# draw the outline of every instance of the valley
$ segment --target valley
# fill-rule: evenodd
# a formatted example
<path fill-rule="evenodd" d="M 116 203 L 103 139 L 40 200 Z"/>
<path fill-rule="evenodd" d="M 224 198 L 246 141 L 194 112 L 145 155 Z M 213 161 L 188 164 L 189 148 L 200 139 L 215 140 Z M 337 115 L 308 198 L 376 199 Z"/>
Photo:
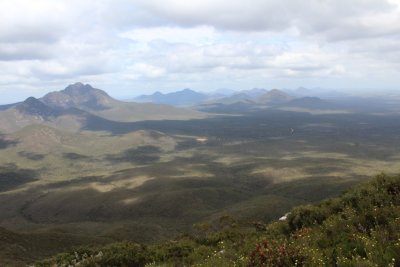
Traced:
<path fill-rule="evenodd" d="M 136 110 L 126 107 L 137 103 L 120 103 L 116 100 L 100 101 L 96 98 L 88 103 L 73 103 L 70 107 L 50 106 L 39 100 L 24 103 L 23 113 L 18 105 L 1 112 L 3 121 L 11 118 L 4 115 L 17 110 L 31 123 L 2 132 L 0 139 L 0 227 L 29 236 L 50 236 L 54 234 L 69 240 L 65 247 L 54 241 L 61 251 L 66 247 L 99 242 L 105 243 L 122 240 L 149 243 L 174 237 L 192 230 L 192 225 L 199 222 L 213 222 L 224 216 L 231 216 L 244 225 L 251 226 L 254 221 L 270 222 L 276 220 L 297 205 L 315 202 L 333 196 L 379 172 L 396 173 L 400 171 L 400 114 L 393 111 L 380 113 L 347 109 L 331 106 L 312 105 L 314 99 L 298 100 L 303 109 L 287 109 L 288 103 L 293 103 L 293 99 L 275 91 L 263 104 L 247 104 L 245 109 L 232 109 L 230 104 L 217 104 L 225 111 L 219 114 L 214 107 L 212 113 L 196 111 L 155 104 L 140 104 L 140 112 L 148 114 L 159 114 L 158 110 L 174 110 L 161 116 L 139 117 L 133 119 Z M 62 116 L 76 115 L 76 125 L 54 123 Z M 76 83 L 73 88 L 76 94 L 83 88 L 86 95 L 99 92 Z M 102 103 L 112 103 L 112 108 L 104 109 L 93 108 Z M 24 260 L 30 261 L 47 255 L 43 252 Z M 12 257 L 17 258 L 24 253 L 15 251 Z M 125 105 L 123 112 L 114 110 Z M 267 102 L 274 99 L 275 94 L 280 101 Z M 145 107 L 150 107 L 151 111 L 147 112 Z"/>

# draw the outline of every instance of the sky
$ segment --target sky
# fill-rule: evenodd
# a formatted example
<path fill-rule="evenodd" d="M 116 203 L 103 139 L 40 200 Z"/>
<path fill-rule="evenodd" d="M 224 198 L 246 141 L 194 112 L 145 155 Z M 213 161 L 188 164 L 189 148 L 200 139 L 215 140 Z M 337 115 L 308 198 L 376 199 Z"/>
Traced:
<path fill-rule="evenodd" d="M 168 92 L 188 88 L 208 92 L 223 88 L 238 90 L 256 88 L 290 88 L 303 87 L 345 90 L 383 89 L 400 90 L 400 0 L 238 0 L 34 0 L 0 0 L 0 103 L 6 103 L 22 100 L 30 95 L 39 97 L 50 91 L 61 90 L 69 84 L 79 81 L 107 91 L 111 95 L 118 98 L 127 98 L 156 91 Z"/>

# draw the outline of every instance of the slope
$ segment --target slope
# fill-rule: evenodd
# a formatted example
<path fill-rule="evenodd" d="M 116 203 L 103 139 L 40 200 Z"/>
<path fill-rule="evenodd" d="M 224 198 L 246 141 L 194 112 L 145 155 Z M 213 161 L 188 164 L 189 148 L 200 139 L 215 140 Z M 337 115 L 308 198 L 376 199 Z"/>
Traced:
<path fill-rule="evenodd" d="M 82 266 L 144 266 L 149 263 L 153 266 L 290 266 L 400 266 L 400 175 L 390 176 L 381 174 L 368 183 L 358 186 L 340 197 L 323 201 L 318 204 L 297 207 L 284 219 L 268 225 L 258 222 L 254 222 L 255 230 L 239 227 L 233 218 L 223 217 L 214 225 L 196 224 L 192 235 L 188 235 L 170 241 L 148 246 L 131 243 L 118 243 L 102 247 L 88 247 L 63 254 L 39 263 L 38 266 L 52 266 L 56 263 L 65 265 L 78 263 Z"/>
<path fill-rule="evenodd" d="M 293 99 L 293 97 L 280 90 L 276 89 L 273 89 L 262 95 L 257 98 L 257 102 L 261 104 L 282 104 L 288 102 Z"/>

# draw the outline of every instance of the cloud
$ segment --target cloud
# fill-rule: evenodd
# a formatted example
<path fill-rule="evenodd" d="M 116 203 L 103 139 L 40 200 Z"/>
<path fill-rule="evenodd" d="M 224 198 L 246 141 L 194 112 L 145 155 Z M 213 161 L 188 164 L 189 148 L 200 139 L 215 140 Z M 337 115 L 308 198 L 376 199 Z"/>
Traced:
<path fill-rule="evenodd" d="M 47 59 L 52 57 L 52 53 L 49 50 L 53 49 L 49 44 L 27 43 L 12 43 L 6 42 L 8 43 L 0 43 L 0 61 L 18 61 L 22 60 L 43 59 Z"/>
<path fill-rule="evenodd" d="M 340 28 L 341 33 L 346 31 L 345 27 L 351 25 L 350 31 L 357 28 L 371 29 L 364 34 L 384 31 L 389 23 L 365 24 L 367 17 L 381 17 L 388 21 L 386 15 L 398 6 L 398 1 L 387 2 L 382 0 L 356 0 L 352 1 L 340 0 L 311 0 L 306 2 L 299 0 L 283 0 L 279 1 L 263 0 L 240 1 L 220 0 L 196 0 L 183 2 L 179 0 L 137 0 L 136 2 L 150 13 L 170 23 L 185 27 L 204 25 L 211 26 L 221 30 L 244 31 L 266 31 L 277 32 L 293 27 L 297 28 L 304 34 L 324 33 L 336 35 L 335 28 Z M 397 30 L 400 26 L 391 26 Z M 399 15 L 396 10 L 393 16 Z"/>
<path fill-rule="evenodd" d="M 167 72 L 163 68 L 144 63 L 138 63 L 131 66 L 129 66 L 126 71 L 127 71 L 126 77 L 132 79 L 136 79 L 142 77 L 153 78 L 157 78 L 162 76 Z"/>
<path fill-rule="evenodd" d="M 288 87 L 295 83 L 323 87 L 332 87 L 345 84 L 356 87 L 362 84 L 377 84 L 378 79 L 385 81 L 387 86 L 395 86 L 399 83 L 400 59 L 400 0 L 311 0 L 306 2 L 299 0 L 251 0 L 247 1 L 209 0 L 96 0 L 1 0 L 0 5 L 0 93 L 4 95 L 14 90 L 26 90 L 27 97 L 36 86 L 43 92 L 62 88 L 68 83 L 80 80 L 89 83 L 96 82 L 95 86 L 106 89 L 117 88 L 118 92 L 128 91 L 132 88 L 146 88 L 150 90 L 166 88 L 173 89 L 196 86 L 210 90 L 220 87 L 249 88 L 270 84 L 276 87 Z"/>
<path fill-rule="evenodd" d="M 57 41 L 67 29 L 67 24 L 59 18 L 71 13 L 66 12 L 67 6 L 65 2 L 61 1 L 50 1 L 40 0 L 36 1 L 22 0 L 2 0 L 0 3 L 0 15 L 2 23 L 0 25 L 0 42 L 16 43 L 23 42 L 28 42 L 45 43 Z"/>
<path fill-rule="evenodd" d="M 172 43 L 179 43 L 200 44 L 209 42 L 214 41 L 216 34 L 214 29 L 210 27 L 202 26 L 191 28 L 167 27 L 163 27 L 141 28 L 135 29 L 121 33 L 120 36 L 126 38 L 136 41 L 143 42 L 149 42 L 154 41 L 161 40 Z"/>

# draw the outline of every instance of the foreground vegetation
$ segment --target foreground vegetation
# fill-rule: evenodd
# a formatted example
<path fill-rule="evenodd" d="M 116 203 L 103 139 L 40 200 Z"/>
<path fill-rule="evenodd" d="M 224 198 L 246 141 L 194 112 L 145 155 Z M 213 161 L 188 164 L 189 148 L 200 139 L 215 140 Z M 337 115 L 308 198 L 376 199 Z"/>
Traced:
<path fill-rule="evenodd" d="M 336 198 L 326 200 L 316 205 L 299 206 L 291 211 L 286 220 L 276 222 L 266 225 L 261 222 L 254 222 L 255 230 L 241 226 L 229 216 L 223 216 L 214 224 L 202 223 L 194 225 L 192 234 L 183 236 L 175 240 L 153 245 L 144 245 L 128 242 L 116 243 L 105 246 L 79 248 L 36 264 L 36 266 L 190 266 L 400 266 L 400 175 L 392 176 L 381 174 L 369 182 L 358 186 Z"/>

